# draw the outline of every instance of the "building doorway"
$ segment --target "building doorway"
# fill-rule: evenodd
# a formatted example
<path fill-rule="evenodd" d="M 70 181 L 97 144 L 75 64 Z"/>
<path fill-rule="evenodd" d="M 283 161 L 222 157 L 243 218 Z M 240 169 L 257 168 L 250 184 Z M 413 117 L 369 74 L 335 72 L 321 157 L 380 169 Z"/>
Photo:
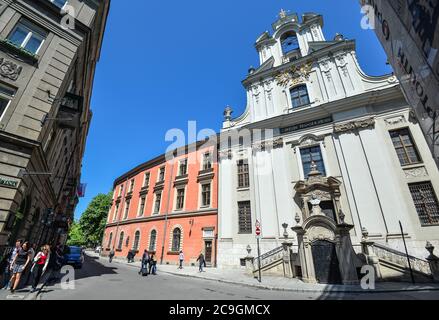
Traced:
<path fill-rule="evenodd" d="M 341 283 L 341 276 L 339 266 L 339 262 L 337 256 L 335 244 L 332 242 L 324 240 L 316 240 L 312 245 L 312 253 L 315 273 L 316 279 L 319 283 L 328 284 L 337 284 Z"/>
<path fill-rule="evenodd" d="M 206 264 L 211 265 L 212 265 L 212 242 L 210 239 L 209 241 L 205 241 L 205 256 Z"/>

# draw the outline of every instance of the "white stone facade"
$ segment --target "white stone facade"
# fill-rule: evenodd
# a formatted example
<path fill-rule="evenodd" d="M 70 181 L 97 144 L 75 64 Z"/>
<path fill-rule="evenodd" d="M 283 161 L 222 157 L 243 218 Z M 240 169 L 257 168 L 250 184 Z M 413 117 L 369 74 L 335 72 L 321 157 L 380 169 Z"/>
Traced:
<path fill-rule="evenodd" d="M 439 246 L 439 225 L 422 226 L 408 184 L 430 181 L 438 198 L 439 174 L 420 128 L 401 92 L 399 84 L 393 75 L 378 77 L 367 76 L 362 71 L 356 58 L 354 40 L 345 40 L 339 35 L 332 41 L 326 41 L 322 32 L 322 17 L 314 14 L 305 14 L 299 22 L 298 15 L 284 15 L 275 23 L 273 36 L 266 32 L 259 37 L 256 44 L 260 56 L 261 66 L 251 70 L 243 83 L 247 91 L 248 102 L 245 112 L 237 118 L 232 119 L 229 111 L 224 122 L 222 134 L 234 134 L 236 130 L 273 129 L 273 138 L 267 131 L 264 138 L 255 137 L 251 143 L 246 138 L 243 144 L 238 138 L 233 138 L 231 144 L 224 144 L 220 146 L 218 267 L 240 267 L 240 260 L 247 255 L 247 246 L 251 245 L 253 257 L 257 255 L 254 228 L 255 221 L 259 220 L 262 226 L 261 254 L 281 246 L 284 231 L 282 224 L 287 222 L 289 235 L 297 246 L 297 237 L 289 228 L 296 225 L 295 216 L 302 210 L 295 193 L 294 185 L 305 178 L 300 149 L 319 145 L 326 175 L 341 180 L 340 206 L 346 216 L 346 222 L 355 225 L 350 235 L 356 252 L 360 250 L 362 227 L 368 230 L 370 239 L 400 251 L 404 251 L 399 222 L 404 226 L 410 254 L 424 259 L 428 255 L 424 247 L 427 240 Z M 419 154 L 420 162 L 412 165 L 402 166 L 399 160 L 389 132 L 401 128 L 408 128 Z M 252 233 L 239 234 L 238 205 L 239 201 L 251 201 Z M 299 85 L 306 85 L 310 103 L 294 108 L 289 90 Z M 250 187 L 238 189 L 237 166 L 240 159 L 248 160 Z M 298 50 L 283 55 L 281 39 L 286 32 L 295 33 L 299 44 Z M 290 62 L 288 57 L 296 55 Z"/>

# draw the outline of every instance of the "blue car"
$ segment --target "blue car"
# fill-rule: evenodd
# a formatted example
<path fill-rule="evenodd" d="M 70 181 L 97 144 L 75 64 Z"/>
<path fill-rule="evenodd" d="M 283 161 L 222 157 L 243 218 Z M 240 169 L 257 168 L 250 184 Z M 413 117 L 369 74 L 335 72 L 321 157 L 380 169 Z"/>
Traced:
<path fill-rule="evenodd" d="M 64 254 L 64 264 L 73 266 L 74 268 L 81 269 L 84 261 L 84 256 L 82 248 L 80 247 L 68 246 L 70 247 L 66 247 L 66 250 Z"/>

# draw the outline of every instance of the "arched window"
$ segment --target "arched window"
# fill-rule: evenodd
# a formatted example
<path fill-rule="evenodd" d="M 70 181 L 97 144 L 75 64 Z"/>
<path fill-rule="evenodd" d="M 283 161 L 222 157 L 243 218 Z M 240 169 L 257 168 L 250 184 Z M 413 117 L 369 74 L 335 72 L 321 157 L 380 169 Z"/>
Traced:
<path fill-rule="evenodd" d="M 295 87 L 290 90 L 290 94 L 292 102 L 292 107 L 295 108 L 306 105 L 310 104 L 309 96 L 308 93 L 306 85 L 300 85 Z"/>
<path fill-rule="evenodd" d="M 152 230 L 150 236 L 149 251 L 155 251 L 157 235 L 157 231 L 156 230 Z"/>
<path fill-rule="evenodd" d="M 110 248 L 112 243 L 112 241 L 113 233 L 111 232 L 109 236 L 109 238 L 107 248 Z"/>
<path fill-rule="evenodd" d="M 283 53 L 286 54 L 292 51 L 299 49 L 299 45 L 298 40 L 296 35 L 293 31 L 289 31 L 289 32 L 284 33 L 280 39 Z"/>
<path fill-rule="evenodd" d="M 118 250 L 122 250 L 124 237 L 124 233 L 123 230 L 120 234 L 118 248 Z"/>
<path fill-rule="evenodd" d="M 140 235 L 140 231 L 136 231 L 135 234 L 135 236 L 133 246 L 133 250 L 137 251 L 139 249 Z"/>
<path fill-rule="evenodd" d="M 173 230 L 172 241 L 172 252 L 179 252 L 180 250 L 181 232 L 182 231 L 178 228 L 176 228 Z"/>

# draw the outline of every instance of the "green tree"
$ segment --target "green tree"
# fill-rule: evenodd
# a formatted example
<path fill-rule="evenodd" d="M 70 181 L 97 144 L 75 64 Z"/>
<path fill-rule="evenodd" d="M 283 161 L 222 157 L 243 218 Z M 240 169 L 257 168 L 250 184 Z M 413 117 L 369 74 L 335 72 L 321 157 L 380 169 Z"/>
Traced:
<path fill-rule="evenodd" d="M 72 246 L 82 246 L 86 244 L 86 242 L 83 234 L 81 230 L 80 226 L 78 222 L 74 222 L 70 230 L 69 235 L 67 242 L 67 245 Z"/>
<path fill-rule="evenodd" d="M 95 246 L 101 243 L 104 234 L 108 211 L 109 211 L 112 201 L 112 192 L 106 194 L 99 194 L 94 198 L 92 200 L 85 211 L 81 217 L 79 221 L 79 226 L 80 230 L 84 237 L 85 245 Z"/>

